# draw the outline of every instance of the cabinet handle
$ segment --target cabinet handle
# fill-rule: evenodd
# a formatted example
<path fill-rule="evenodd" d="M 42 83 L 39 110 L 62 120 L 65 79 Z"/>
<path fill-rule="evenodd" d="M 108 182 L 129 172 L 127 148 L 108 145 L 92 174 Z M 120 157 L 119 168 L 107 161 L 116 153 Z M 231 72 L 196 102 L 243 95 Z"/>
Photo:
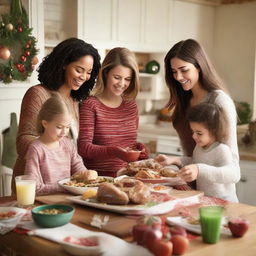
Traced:
<path fill-rule="evenodd" d="M 247 182 L 247 179 L 245 177 L 241 177 L 240 182 Z"/>
<path fill-rule="evenodd" d="M 181 148 L 177 148 L 177 152 L 181 152 Z"/>

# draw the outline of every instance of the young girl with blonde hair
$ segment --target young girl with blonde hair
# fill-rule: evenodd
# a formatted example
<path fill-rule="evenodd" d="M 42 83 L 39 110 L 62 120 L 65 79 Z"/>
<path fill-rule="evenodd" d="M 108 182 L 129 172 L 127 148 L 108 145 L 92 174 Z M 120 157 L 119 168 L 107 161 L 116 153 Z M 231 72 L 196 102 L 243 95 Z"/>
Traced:
<path fill-rule="evenodd" d="M 38 115 L 37 124 L 37 131 L 40 135 L 39 138 L 32 142 L 28 150 L 26 157 L 26 164 L 25 173 L 36 180 L 36 194 L 42 194 L 53 193 L 63 191 L 63 189 L 58 185 L 58 181 L 68 177 L 78 172 L 86 178 L 91 179 L 97 174 L 95 172 L 87 170 L 83 163 L 82 159 L 78 154 L 75 145 L 68 136 L 71 124 L 71 116 L 66 104 L 61 97 L 56 94 L 56 95 L 48 99 L 43 105 Z"/>

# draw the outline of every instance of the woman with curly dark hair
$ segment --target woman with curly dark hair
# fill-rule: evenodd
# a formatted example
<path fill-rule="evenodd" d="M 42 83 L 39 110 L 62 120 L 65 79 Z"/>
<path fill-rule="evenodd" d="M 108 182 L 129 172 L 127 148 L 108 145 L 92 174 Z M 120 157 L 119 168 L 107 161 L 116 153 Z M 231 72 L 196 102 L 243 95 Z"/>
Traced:
<path fill-rule="evenodd" d="M 40 84 L 30 87 L 24 96 L 22 102 L 18 135 L 17 136 L 16 145 L 18 156 L 14 169 L 14 173 L 13 177 L 24 174 L 25 160 L 25 156 L 30 143 L 35 140 L 38 136 L 36 129 L 36 124 L 37 116 L 44 102 L 56 92 L 63 98 L 72 114 L 72 122 L 70 132 L 70 137 L 76 142 L 78 136 L 79 126 L 79 111 L 78 106 L 81 101 L 86 99 L 94 85 L 100 68 L 100 57 L 97 50 L 92 45 L 87 43 L 80 39 L 74 38 L 70 38 L 63 41 L 56 46 L 51 53 L 44 58 L 38 69 L 39 74 L 38 77 Z"/>

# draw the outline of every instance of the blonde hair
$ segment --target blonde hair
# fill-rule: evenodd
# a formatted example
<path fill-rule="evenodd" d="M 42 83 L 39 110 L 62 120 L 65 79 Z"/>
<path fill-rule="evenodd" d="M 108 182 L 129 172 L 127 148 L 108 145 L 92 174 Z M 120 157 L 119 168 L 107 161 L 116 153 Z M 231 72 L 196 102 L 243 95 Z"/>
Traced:
<path fill-rule="evenodd" d="M 139 91 L 140 84 L 139 83 L 139 71 L 135 55 L 129 49 L 120 47 L 116 47 L 109 51 L 104 60 L 103 61 L 102 66 L 99 72 L 98 78 L 95 86 L 91 94 L 91 95 L 96 96 L 102 94 L 106 86 L 107 80 L 107 76 L 110 70 L 114 68 L 119 65 L 130 68 L 132 71 L 132 79 L 130 84 L 123 94 L 124 97 L 128 99 L 135 99 Z"/>
<path fill-rule="evenodd" d="M 64 101 L 61 97 L 61 96 L 56 93 L 52 95 L 52 97 L 45 101 L 45 102 L 42 106 L 37 118 L 37 131 L 39 135 L 43 134 L 44 132 L 44 128 L 42 124 L 42 121 L 45 120 L 48 122 L 52 121 L 55 117 L 56 115 L 65 114 L 70 114 L 68 107 Z"/>

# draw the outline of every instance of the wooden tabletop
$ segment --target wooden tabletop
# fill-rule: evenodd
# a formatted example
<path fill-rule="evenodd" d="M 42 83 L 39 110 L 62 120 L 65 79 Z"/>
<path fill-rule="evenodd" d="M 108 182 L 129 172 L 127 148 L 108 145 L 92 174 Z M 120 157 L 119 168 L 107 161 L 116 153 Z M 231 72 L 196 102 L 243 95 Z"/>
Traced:
<path fill-rule="evenodd" d="M 189 249 L 185 255 L 192 256 L 220 256 L 227 255 L 238 256 L 242 255 L 251 256 L 256 256 L 256 245 L 255 241 L 256 233 L 256 207 L 239 203 L 230 203 L 225 208 L 225 215 L 230 216 L 237 216 L 242 215 L 250 221 L 250 228 L 243 238 L 236 238 L 226 235 L 222 235 L 220 241 L 216 244 L 211 245 L 203 243 L 200 236 L 190 242 L 190 246 Z M 127 241 L 132 241 L 130 234 L 132 226 L 136 223 L 136 219 L 131 217 L 88 207 L 74 204 L 76 210 L 71 222 L 79 226 L 90 230 L 99 231 L 104 231 L 118 236 Z M 34 236 L 30 236 L 13 232 L 10 232 L 4 235 L 0 235 L 0 252 L 4 252 L 9 255 L 14 252 L 19 255 L 35 256 L 67 256 L 68 254 L 64 252 L 59 244 Z M 57 194 L 38 197 L 36 204 L 49 203 L 71 203 L 65 199 L 68 194 Z M 90 226 L 90 222 L 94 214 L 106 215 L 110 216 L 108 225 L 105 226 L 103 230 L 100 230 Z M 14 198 L 0 197 L 0 204 Z M 177 210 L 174 210 L 164 216 L 174 216 L 178 214 Z M 189 207 L 190 212 L 198 211 L 198 206 Z M 186 191 L 188 196 L 196 192 Z"/>

